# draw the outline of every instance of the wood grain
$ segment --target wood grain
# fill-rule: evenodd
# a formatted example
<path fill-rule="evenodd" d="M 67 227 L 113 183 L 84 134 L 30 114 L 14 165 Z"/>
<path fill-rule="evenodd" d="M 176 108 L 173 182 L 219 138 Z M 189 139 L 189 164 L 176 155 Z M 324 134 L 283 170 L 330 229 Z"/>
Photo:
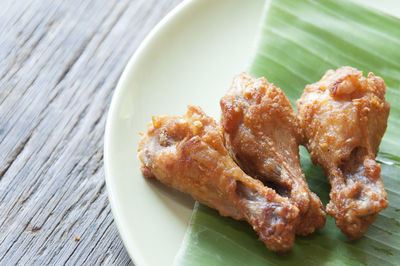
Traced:
<path fill-rule="evenodd" d="M 71 0 L 38 1 L 32 0 L 3 0 L 0 4 L 0 220 L 0 265 L 25 265 L 62 264 L 77 265 L 108 264 L 123 265 L 132 263 L 122 244 L 113 220 L 106 193 L 103 164 L 103 139 L 106 116 L 115 86 L 128 60 L 146 35 L 159 20 L 182 0 L 95 0 L 91 1 Z"/>

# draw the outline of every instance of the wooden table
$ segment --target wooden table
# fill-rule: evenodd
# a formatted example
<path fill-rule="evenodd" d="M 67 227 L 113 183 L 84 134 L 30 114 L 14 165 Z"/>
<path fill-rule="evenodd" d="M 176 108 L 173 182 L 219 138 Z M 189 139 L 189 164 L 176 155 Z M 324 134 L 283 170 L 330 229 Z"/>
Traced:
<path fill-rule="evenodd" d="M 48 1 L 26 0 L 2 0 L 0 4 L 0 185 L 0 265 L 89 264 L 132 264 L 124 248 L 114 223 L 106 193 L 103 160 L 103 140 L 106 117 L 116 83 L 129 59 L 145 36 L 164 15 L 182 0 L 56 0 Z"/>

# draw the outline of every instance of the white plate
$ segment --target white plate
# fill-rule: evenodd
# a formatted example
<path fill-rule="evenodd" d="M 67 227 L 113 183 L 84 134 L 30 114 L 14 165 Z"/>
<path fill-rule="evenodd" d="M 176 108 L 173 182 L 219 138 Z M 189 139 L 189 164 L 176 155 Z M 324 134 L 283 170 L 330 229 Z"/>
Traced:
<path fill-rule="evenodd" d="M 137 147 L 139 139 L 139 132 L 144 132 L 152 115 L 169 114 L 183 115 L 188 104 L 201 106 L 205 112 L 219 119 L 219 100 L 229 86 L 233 75 L 246 70 L 250 57 L 258 24 L 263 8 L 264 0 L 193 0 L 184 2 L 176 8 L 159 23 L 144 41 L 130 61 L 119 82 L 111 106 L 107 122 L 105 140 L 105 164 L 107 189 L 115 221 L 126 248 L 136 265 L 170 265 L 178 251 L 189 221 L 194 203 L 191 198 L 166 187 L 156 181 L 150 181 L 143 178 L 139 170 L 140 163 L 137 157 Z M 383 8 L 372 0 L 366 3 L 393 14 L 400 14 L 400 7 L 395 0 L 385 0 Z"/>
<path fill-rule="evenodd" d="M 171 265 L 179 248 L 191 215 L 194 202 L 191 198 L 167 188 L 155 181 L 145 180 L 139 171 L 140 163 L 137 157 L 137 147 L 139 139 L 139 132 L 144 132 L 152 115 L 169 114 L 183 115 L 188 104 L 201 106 L 205 112 L 219 119 L 219 100 L 230 85 L 233 75 L 246 70 L 259 20 L 263 7 L 264 0 L 193 0 L 182 3 L 157 25 L 145 40 L 131 59 L 120 80 L 113 98 L 106 126 L 105 145 L 105 164 L 107 189 L 115 221 L 126 248 L 136 265 Z"/>

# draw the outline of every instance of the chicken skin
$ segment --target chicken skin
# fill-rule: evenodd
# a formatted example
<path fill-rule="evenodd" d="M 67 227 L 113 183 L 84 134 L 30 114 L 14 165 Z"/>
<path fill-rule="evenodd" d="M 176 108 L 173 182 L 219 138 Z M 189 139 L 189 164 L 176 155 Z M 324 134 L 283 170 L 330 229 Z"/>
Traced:
<path fill-rule="evenodd" d="M 301 98 L 297 101 L 298 113 L 305 138 L 305 145 L 309 152 L 314 163 L 321 165 L 331 184 L 330 201 L 327 207 L 327 213 L 334 217 L 337 225 L 349 239 L 357 239 L 365 233 L 368 227 L 377 217 L 379 211 L 388 207 L 387 196 L 380 174 L 381 169 L 375 160 L 381 139 L 386 129 L 390 106 L 385 100 L 384 96 L 386 87 L 382 79 L 369 72 L 367 79 L 362 76 L 362 72 L 350 67 L 342 67 L 334 71 L 328 70 L 321 80 L 311 85 L 307 85 Z"/>
<path fill-rule="evenodd" d="M 255 230 L 268 249 L 279 252 L 286 252 L 292 247 L 295 236 L 295 225 L 299 210 L 288 199 L 277 194 L 274 190 L 264 186 L 261 182 L 246 175 L 234 162 L 230 157 L 223 143 L 221 128 L 212 118 L 205 115 L 199 107 L 189 107 L 185 116 L 156 116 L 152 118 L 152 122 L 148 126 L 147 132 L 139 143 L 139 158 L 143 164 L 142 173 L 148 177 L 154 177 L 163 183 L 178 190 L 191 195 L 194 199 L 219 211 L 221 215 L 240 220 L 246 220 Z"/>
<path fill-rule="evenodd" d="M 287 197 L 299 208 L 299 216 L 296 227 L 296 234 L 305 235 L 312 233 L 315 229 L 324 227 L 326 218 L 322 203 L 316 194 L 310 191 L 301 168 L 299 154 L 299 143 L 301 139 L 301 132 L 295 112 L 282 90 L 269 83 L 263 78 L 255 79 L 243 73 L 236 76 L 230 89 L 220 102 L 222 111 L 221 124 L 223 129 L 225 144 L 231 156 L 247 174 L 262 181 L 265 185 L 273 189 L 282 196 Z"/>

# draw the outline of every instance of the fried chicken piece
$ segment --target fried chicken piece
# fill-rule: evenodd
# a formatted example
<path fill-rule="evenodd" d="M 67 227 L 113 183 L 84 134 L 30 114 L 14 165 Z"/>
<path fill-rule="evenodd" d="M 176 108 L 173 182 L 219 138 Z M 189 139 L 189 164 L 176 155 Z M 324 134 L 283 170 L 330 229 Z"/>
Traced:
<path fill-rule="evenodd" d="M 310 191 L 301 168 L 299 153 L 299 143 L 301 139 L 301 133 L 296 116 L 291 105 L 282 90 L 267 82 L 265 78 L 255 79 L 243 73 L 236 76 L 230 89 L 220 102 L 222 111 L 221 124 L 224 132 L 225 144 L 232 157 L 247 174 L 262 181 L 265 185 L 273 189 L 282 196 L 288 197 L 300 210 L 295 232 L 300 235 L 306 235 L 315 231 L 315 229 L 324 227 L 326 218 L 322 203 L 316 194 Z"/>
<path fill-rule="evenodd" d="M 350 67 L 341 67 L 335 71 L 331 70 L 327 71 L 320 81 L 306 86 L 303 94 L 297 102 L 299 116 L 306 141 L 305 145 L 310 153 L 313 162 L 321 165 L 331 184 L 330 201 L 327 207 L 327 213 L 333 216 L 336 220 L 336 224 L 349 239 L 357 239 L 365 233 L 368 227 L 378 217 L 378 212 L 388 206 L 387 195 L 380 174 L 381 167 L 375 161 L 381 139 L 386 129 L 390 106 L 385 100 L 384 96 L 386 88 L 383 80 L 370 72 L 367 78 L 362 76 L 362 72 Z"/>
<path fill-rule="evenodd" d="M 264 242 L 268 249 L 279 252 L 286 252 L 292 247 L 295 236 L 295 224 L 298 213 L 298 208 L 289 202 L 289 200 L 279 195 L 272 189 L 266 187 L 259 181 L 248 176 L 233 162 L 224 146 L 220 127 L 212 118 L 205 115 L 199 107 L 189 107 L 185 116 L 157 116 L 152 118 L 152 123 L 148 125 L 148 131 L 143 137 L 139 145 L 139 159 L 143 162 L 142 173 L 148 177 L 155 177 L 160 181 L 165 184 L 190 195 L 196 200 L 218 210 L 222 216 L 229 216 L 235 219 L 247 221 L 259 235 L 260 240 Z"/>

